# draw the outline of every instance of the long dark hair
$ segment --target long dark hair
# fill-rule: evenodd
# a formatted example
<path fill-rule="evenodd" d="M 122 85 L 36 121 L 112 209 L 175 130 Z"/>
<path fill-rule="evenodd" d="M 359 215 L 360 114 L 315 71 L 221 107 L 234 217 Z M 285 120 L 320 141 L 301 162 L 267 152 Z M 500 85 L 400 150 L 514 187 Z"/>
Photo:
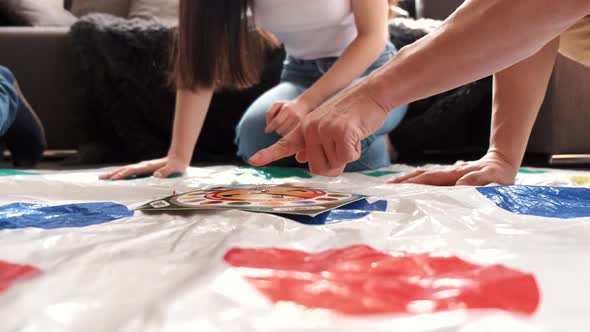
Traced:
<path fill-rule="evenodd" d="M 193 90 L 200 87 L 229 88 L 243 88 L 252 86 L 259 81 L 263 66 L 265 46 L 269 43 L 262 33 L 256 29 L 253 16 L 253 0 L 180 0 L 179 13 L 179 24 L 176 32 L 172 62 L 172 79 L 177 88 Z"/>

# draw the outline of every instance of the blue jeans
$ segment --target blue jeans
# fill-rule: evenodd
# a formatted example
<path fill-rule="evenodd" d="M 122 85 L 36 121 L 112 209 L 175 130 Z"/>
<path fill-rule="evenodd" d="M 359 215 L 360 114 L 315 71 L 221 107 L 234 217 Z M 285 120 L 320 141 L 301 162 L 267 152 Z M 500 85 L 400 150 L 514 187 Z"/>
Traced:
<path fill-rule="evenodd" d="M 266 126 L 266 113 L 275 102 L 294 100 L 324 75 L 338 59 L 336 58 L 326 58 L 314 60 L 301 60 L 287 55 L 279 84 L 259 97 L 248 109 L 243 116 L 236 129 L 236 143 L 238 147 L 238 155 L 246 161 L 257 152 L 274 144 L 282 137 L 276 133 L 265 134 L 264 130 Z M 360 159 L 347 165 L 346 171 L 357 171 L 375 169 L 389 166 L 391 162 L 387 146 L 387 134 L 397 127 L 405 115 L 407 109 L 407 105 L 391 111 L 383 127 L 373 134 L 362 141 L 362 151 Z M 360 82 L 371 73 L 385 64 L 396 52 L 394 45 L 390 43 L 386 49 L 364 74 L 352 84 Z M 275 166 L 293 166 L 298 164 L 294 158 L 288 158 L 274 163 Z"/>
<path fill-rule="evenodd" d="M 13 75 L 7 68 L 0 66 L 0 139 L 11 126 L 17 114 L 18 100 L 18 96 L 14 84 L 14 79 L 11 83 L 10 79 Z"/>

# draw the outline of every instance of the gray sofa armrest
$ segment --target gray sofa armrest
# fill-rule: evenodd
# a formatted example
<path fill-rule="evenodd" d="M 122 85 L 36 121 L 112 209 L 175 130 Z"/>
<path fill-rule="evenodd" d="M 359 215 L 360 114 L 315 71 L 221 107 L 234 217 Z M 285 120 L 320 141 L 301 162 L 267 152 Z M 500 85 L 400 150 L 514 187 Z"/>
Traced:
<path fill-rule="evenodd" d="M 49 149 L 76 149 L 84 136 L 84 125 L 83 113 L 75 96 L 72 75 L 74 69 L 71 59 L 71 47 L 69 37 L 69 28 L 26 28 L 0 27 L 0 65 L 6 66 L 14 72 L 25 95 L 43 122 L 45 127 Z"/>

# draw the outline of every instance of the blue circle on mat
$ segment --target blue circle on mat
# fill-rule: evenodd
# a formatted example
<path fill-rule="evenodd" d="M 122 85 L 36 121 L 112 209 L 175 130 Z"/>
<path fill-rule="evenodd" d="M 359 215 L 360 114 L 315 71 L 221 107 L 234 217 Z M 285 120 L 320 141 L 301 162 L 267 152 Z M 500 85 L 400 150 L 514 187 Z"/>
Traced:
<path fill-rule="evenodd" d="M 567 219 L 590 217 L 590 189 L 586 188 L 551 187 L 537 186 L 500 186 L 498 187 L 482 187 L 477 189 L 481 194 L 501 208 L 517 214 L 534 216 Z"/>
<path fill-rule="evenodd" d="M 50 229 L 76 227 L 81 227 L 110 222 L 119 219 L 133 216 L 133 212 L 125 206 L 118 204 L 105 202 L 103 203 L 89 203 L 52 206 L 24 203 L 16 203 L 0 207 L 0 230 L 5 229 L 35 228 Z"/>
<path fill-rule="evenodd" d="M 295 215 L 282 215 L 285 217 L 298 222 L 309 225 L 322 225 L 339 223 L 347 221 L 352 221 L 361 219 L 367 216 L 373 212 L 387 212 L 388 202 L 384 200 L 380 200 L 373 203 L 370 203 L 365 199 L 356 202 L 351 203 L 333 210 L 326 212 L 314 217 Z"/>

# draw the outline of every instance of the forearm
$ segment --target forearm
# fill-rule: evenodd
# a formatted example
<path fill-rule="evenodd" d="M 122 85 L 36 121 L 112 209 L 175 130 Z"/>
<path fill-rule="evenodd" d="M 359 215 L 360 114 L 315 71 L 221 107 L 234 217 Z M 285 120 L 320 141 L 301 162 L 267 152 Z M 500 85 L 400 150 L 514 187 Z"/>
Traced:
<path fill-rule="evenodd" d="M 379 36 L 369 36 L 358 36 L 349 46 L 329 70 L 299 98 L 303 102 L 311 109 L 314 109 L 333 96 L 350 85 L 364 73 L 380 55 L 384 51 L 386 44 L 386 39 Z"/>
<path fill-rule="evenodd" d="M 351 84 L 365 73 L 365 72 L 380 55 L 384 50 L 389 37 L 387 26 L 387 12 L 388 0 L 352 0 L 351 5 L 358 34 L 355 39 L 347 48 L 326 74 L 298 99 L 312 110 L 318 107 L 327 100 Z"/>
<path fill-rule="evenodd" d="M 388 65 L 373 74 L 363 85 L 369 95 L 385 110 L 439 93 L 498 72 L 538 52 L 548 41 L 553 39 L 569 26 L 584 16 L 589 9 L 590 2 L 580 0 L 545 0 L 525 1 L 503 0 L 469 0 L 438 29 L 417 42 L 402 49 Z"/>
<path fill-rule="evenodd" d="M 516 168 L 521 165 L 531 131 L 545 96 L 548 84 L 554 65 L 560 40 L 556 38 L 534 55 L 507 69 L 498 73 L 494 77 L 494 96 L 491 139 L 490 144 L 490 152 L 498 154 L 506 161 Z"/>
<path fill-rule="evenodd" d="M 196 143 L 202 129 L 213 94 L 213 89 L 199 89 L 198 91 L 182 90 L 178 90 L 177 95 L 176 108 L 172 141 L 168 156 L 182 161 L 188 164 L 192 158 L 192 156 Z"/>

